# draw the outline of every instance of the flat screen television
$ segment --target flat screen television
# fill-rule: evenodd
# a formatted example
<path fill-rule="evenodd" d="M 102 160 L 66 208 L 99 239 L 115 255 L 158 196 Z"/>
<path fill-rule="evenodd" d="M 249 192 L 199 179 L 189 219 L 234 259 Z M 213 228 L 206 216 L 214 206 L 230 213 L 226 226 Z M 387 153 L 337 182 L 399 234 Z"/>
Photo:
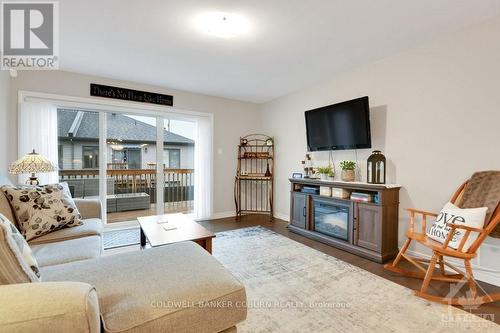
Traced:
<path fill-rule="evenodd" d="M 369 101 L 368 96 L 363 97 L 307 111 L 305 113 L 308 151 L 336 150 L 355 149 L 371 148 L 371 141 L 369 111 Z"/>

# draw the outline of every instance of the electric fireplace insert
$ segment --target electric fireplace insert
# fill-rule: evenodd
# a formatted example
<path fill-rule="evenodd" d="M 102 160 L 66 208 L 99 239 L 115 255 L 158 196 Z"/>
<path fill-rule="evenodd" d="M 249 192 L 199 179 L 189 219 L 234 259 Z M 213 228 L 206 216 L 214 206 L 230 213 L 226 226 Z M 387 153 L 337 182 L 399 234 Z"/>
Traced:
<path fill-rule="evenodd" d="M 323 200 L 320 198 L 316 198 L 313 200 L 314 206 L 314 231 L 348 242 L 349 242 L 349 235 L 350 225 L 351 203 L 349 202 L 330 200 Z"/>

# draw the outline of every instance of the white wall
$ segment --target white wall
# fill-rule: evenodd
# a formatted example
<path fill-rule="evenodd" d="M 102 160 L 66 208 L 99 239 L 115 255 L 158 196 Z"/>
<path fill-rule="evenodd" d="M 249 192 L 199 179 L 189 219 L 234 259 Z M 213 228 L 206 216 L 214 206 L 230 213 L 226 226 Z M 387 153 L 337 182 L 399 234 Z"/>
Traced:
<path fill-rule="evenodd" d="M 174 95 L 174 107 L 179 109 L 210 113 L 214 113 L 214 182 L 215 186 L 214 213 L 218 216 L 234 213 L 233 184 L 236 167 L 236 147 L 239 142 L 239 136 L 254 132 L 259 126 L 259 106 L 255 104 L 242 102 L 221 98 L 175 90 L 161 87 L 122 81 L 62 71 L 19 71 L 18 77 L 11 80 L 10 101 L 10 108 L 7 120 L 9 131 L 9 137 L 13 137 L 12 146 L 7 155 L 7 160 L 12 162 L 17 156 L 17 94 L 19 90 L 24 90 L 82 97 L 89 97 L 90 82 Z"/>
<path fill-rule="evenodd" d="M 9 165 L 11 161 L 9 157 L 11 153 L 11 147 L 9 147 L 9 124 L 8 120 L 9 118 L 8 114 L 9 108 L 10 79 L 9 71 L 0 71 L 0 175 L 7 176 L 8 165 Z"/>
<path fill-rule="evenodd" d="M 389 160 L 389 181 L 401 184 L 400 207 L 416 207 L 437 212 L 451 196 L 457 186 L 477 170 L 500 169 L 500 42 L 500 20 L 495 20 L 474 28 L 342 74 L 314 86 L 264 104 L 261 111 L 264 131 L 276 137 L 276 215 L 287 218 L 289 214 L 289 183 L 287 179 L 292 171 L 300 171 L 300 163 L 306 151 L 304 111 L 309 109 L 366 95 L 370 96 L 372 128 L 373 149 L 381 149 Z M 480 256 L 481 278 L 500 285 L 500 243 L 498 239 L 489 239 Z M 335 152 L 335 160 L 355 159 L 354 151 Z M 405 214 L 400 211 L 400 243 L 406 228 Z M 362 170 L 364 175 L 366 157 L 370 154 L 370 150 L 359 150 L 358 157 L 363 163 Z M 316 154 L 313 159 L 327 161 L 327 154 Z"/>

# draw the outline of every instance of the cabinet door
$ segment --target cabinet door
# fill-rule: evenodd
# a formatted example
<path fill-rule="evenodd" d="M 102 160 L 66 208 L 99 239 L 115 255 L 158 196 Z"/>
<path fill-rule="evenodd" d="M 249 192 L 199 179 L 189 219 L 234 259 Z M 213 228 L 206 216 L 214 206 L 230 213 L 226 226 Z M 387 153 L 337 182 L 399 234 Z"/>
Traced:
<path fill-rule="evenodd" d="M 381 219 L 380 213 L 381 207 L 370 204 L 356 203 L 355 227 L 356 227 L 355 233 L 356 237 L 355 238 L 356 245 L 370 250 L 377 251 L 381 251 Z"/>
<path fill-rule="evenodd" d="M 301 228 L 306 229 L 307 201 L 307 195 L 302 193 L 292 193 L 292 211 L 291 224 Z"/>

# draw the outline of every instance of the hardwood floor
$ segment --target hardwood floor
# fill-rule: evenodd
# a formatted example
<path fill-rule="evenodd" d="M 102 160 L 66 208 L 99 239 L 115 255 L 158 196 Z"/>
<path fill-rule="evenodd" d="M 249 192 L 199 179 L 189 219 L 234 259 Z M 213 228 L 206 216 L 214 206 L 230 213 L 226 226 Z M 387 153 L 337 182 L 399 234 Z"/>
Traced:
<path fill-rule="evenodd" d="M 255 226 L 261 226 L 272 230 L 284 236 L 322 252 L 354 265 L 393 282 L 414 290 L 419 290 L 421 286 L 422 280 L 400 276 L 384 269 L 383 265 L 324 244 L 293 233 L 288 231 L 286 222 L 278 219 L 271 222 L 269 216 L 259 215 L 245 215 L 238 222 L 235 217 L 198 222 L 214 233 L 230 230 Z M 497 302 L 483 305 L 476 309 L 464 309 L 464 310 L 500 324 L 500 302 Z M 439 295 L 445 295 L 450 291 L 448 283 L 433 282 L 430 291 Z M 488 292 L 500 292 L 500 287 L 494 286 L 486 283 L 480 282 L 481 287 Z"/>
<path fill-rule="evenodd" d="M 286 221 L 275 219 L 271 222 L 268 215 L 261 215 L 253 214 L 244 216 L 238 221 L 235 217 L 204 221 L 198 222 L 202 225 L 214 233 L 242 228 L 257 226 L 262 226 L 291 239 L 356 266 L 388 280 L 414 290 L 419 290 L 421 286 L 422 280 L 400 276 L 400 275 L 384 270 L 383 265 L 310 239 L 288 231 Z M 500 302 L 497 302 L 483 305 L 476 309 L 464 309 L 464 310 L 500 324 Z M 433 282 L 430 288 L 430 292 L 440 295 L 446 295 L 449 291 L 449 284 L 442 282 Z M 108 250 L 104 251 L 106 255 L 130 251 L 135 251 L 139 249 L 138 245 Z M 500 287 L 494 286 L 486 283 L 480 282 L 481 287 L 488 292 L 500 292 Z"/>

